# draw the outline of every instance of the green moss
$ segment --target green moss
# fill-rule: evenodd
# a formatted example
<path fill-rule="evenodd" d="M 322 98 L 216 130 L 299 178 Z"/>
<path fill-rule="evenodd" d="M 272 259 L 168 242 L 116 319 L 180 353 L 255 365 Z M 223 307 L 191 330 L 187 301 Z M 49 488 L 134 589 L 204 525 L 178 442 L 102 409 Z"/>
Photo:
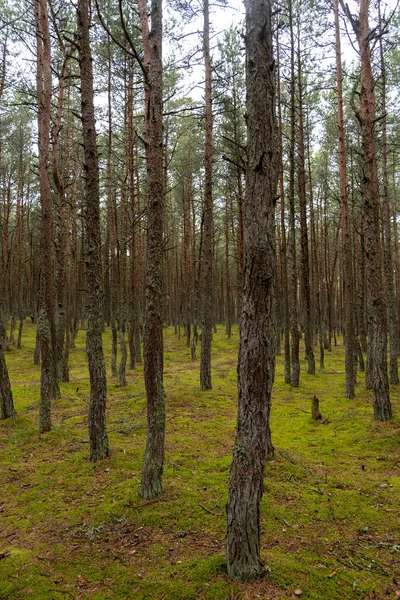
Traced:
<path fill-rule="evenodd" d="M 109 380 L 107 416 L 112 458 L 91 465 L 88 459 L 87 415 L 89 395 L 89 378 L 86 363 L 84 332 L 80 332 L 70 358 L 71 382 L 61 385 L 62 398 L 52 403 L 54 429 L 41 437 L 38 433 L 39 370 L 32 361 L 36 330 L 26 323 L 22 350 L 9 352 L 7 357 L 18 416 L 14 421 L 0 422 L 0 485 L 3 491 L 0 509 L 0 598 L 24 600 L 30 598 L 50 599 L 78 597 L 94 599 L 148 598 L 175 600 L 179 599 L 276 598 L 291 597 L 295 588 L 302 588 L 304 598 L 337 600 L 346 598 L 393 595 L 397 552 L 399 475 L 398 470 L 400 431 L 398 416 L 388 423 L 374 423 L 371 396 L 359 383 L 355 400 L 344 399 L 343 346 L 326 353 L 326 371 L 309 378 L 303 360 L 301 384 L 297 390 L 284 385 L 282 357 L 278 357 L 271 418 L 275 457 L 267 466 L 261 510 L 262 557 L 271 572 L 259 582 L 240 585 L 230 583 L 224 567 L 225 508 L 237 409 L 237 328 L 229 340 L 221 326 L 213 341 L 213 391 L 199 392 L 199 361 L 192 362 L 184 340 L 165 328 L 165 378 L 167 423 L 164 492 L 155 502 L 146 503 L 138 496 L 146 433 L 146 406 L 142 366 L 127 373 L 128 387 L 119 388 Z M 310 418 L 312 395 L 319 397 L 324 423 L 316 423 Z M 400 389 L 391 390 L 395 415 L 400 413 Z M 106 364 L 110 361 L 110 333 L 104 333 Z"/>

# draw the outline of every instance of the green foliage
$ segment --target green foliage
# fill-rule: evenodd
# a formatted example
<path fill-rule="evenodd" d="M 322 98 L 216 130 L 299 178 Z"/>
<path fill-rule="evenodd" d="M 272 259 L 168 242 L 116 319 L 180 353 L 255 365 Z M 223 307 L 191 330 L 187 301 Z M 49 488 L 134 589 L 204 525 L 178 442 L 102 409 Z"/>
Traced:
<path fill-rule="evenodd" d="M 261 510 L 261 555 L 269 570 L 264 578 L 252 584 L 231 584 L 226 574 L 224 553 L 225 507 L 236 416 L 236 381 L 237 329 L 229 340 L 222 329 L 213 337 L 213 390 L 202 394 L 198 388 L 198 363 L 192 363 L 183 338 L 179 339 L 170 328 L 165 331 L 165 376 L 167 419 L 166 458 L 163 495 L 154 502 L 145 502 L 138 497 L 145 440 L 145 402 L 142 368 L 128 372 L 128 388 L 116 387 L 116 380 L 109 378 L 108 417 L 111 458 L 92 465 L 88 459 L 87 417 L 89 385 L 83 332 L 78 335 L 76 348 L 71 351 L 71 382 L 62 386 L 62 399 L 53 403 L 54 430 L 41 436 L 37 433 L 39 369 L 32 364 L 35 329 L 27 322 L 22 350 L 6 354 L 18 417 L 0 424 L 0 590 L 0 597 L 8 600 L 82 598 L 101 600 L 117 598 L 162 599 L 292 598 L 294 589 L 303 589 L 302 599 L 382 598 L 394 596 L 399 562 L 398 529 L 400 480 L 398 475 L 400 426 L 398 418 L 386 423 L 373 422 L 370 396 L 359 382 L 356 401 L 343 399 L 344 384 L 343 349 L 341 345 L 327 353 L 325 373 L 304 377 L 298 390 L 283 385 L 283 360 L 278 356 L 271 425 L 276 456 L 267 466 Z M 311 399 L 314 394 L 319 398 L 323 421 L 317 424 L 311 417 Z M 391 390 L 395 414 L 400 412 L 399 390 Z M 108 330 L 104 336 L 107 365 L 110 357 L 110 336 Z"/>

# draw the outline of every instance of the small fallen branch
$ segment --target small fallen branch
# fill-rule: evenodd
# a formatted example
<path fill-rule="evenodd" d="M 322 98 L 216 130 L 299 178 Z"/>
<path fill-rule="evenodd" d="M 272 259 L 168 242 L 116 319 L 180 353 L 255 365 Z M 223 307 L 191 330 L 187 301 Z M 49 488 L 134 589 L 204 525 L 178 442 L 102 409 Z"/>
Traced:
<path fill-rule="evenodd" d="M 128 506 L 127 507 L 127 508 L 132 509 L 139 509 L 151 504 L 153 504 L 162 500 L 164 499 L 162 498 L 158 498 L 150 500 L 138 505 Z"/>
<path fill-rule="evenodd" d="M 208 513 L 215 517 L 219 517 L 223 515 L 216 513 L 213 512 L 203 505 L 204 504 L 199 503 L 199 506 Z"/>
<path fill-rule="evenodd" d="M 278 450 L 278 453 L 284 458 L 290 462 L 291 464 L 296 465 L 298 464 L 291 456 L 288 452 L 282 450 Z"/>

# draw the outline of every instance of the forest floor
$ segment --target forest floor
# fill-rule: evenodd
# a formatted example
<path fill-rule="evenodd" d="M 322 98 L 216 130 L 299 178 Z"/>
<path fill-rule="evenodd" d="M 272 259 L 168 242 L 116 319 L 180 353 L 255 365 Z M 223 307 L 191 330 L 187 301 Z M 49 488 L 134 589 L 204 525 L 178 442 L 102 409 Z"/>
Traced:
<path fill-rule="evenodd" d="M 45 435 L 38 435 L 39 368 L 33 365 L 34 327 L 26 323 L 22 349 L 6 353 L 18 417 L 0 423 L 0 599 L 114 599 L 121 598 L 187 600 L 196 598 L 213 600 L 242 599 L 379 599 L 400 597 L 400 387 L 391 390 L 395 418 L 386 424 L 373 421 L 371 395 L 360 382 L 355 400 L 344 399 L 344 353 L 341 344 L 326 353 L 326 368 L 309 377 L 302 359 L 301 386 L 295 390 L 283 383 L 283 359 L 278 356 L 271 422 L 276 459 L 267 464 L 261 514 L 262 557 L 268 567 L 266 576 L 253 584 L 231 584 L 226 573 L 224 553 L 225 507 L 236 415 L 237 330 L 230 340 L 220 325 L 213 341 L 213 391 L 199 392 L 198 363 L 192 363 L 184 339 L 165 329 L 165 375 L 167 423 L 164 493 L 155 501 L 142 501 L 138 494 L 145 439 L 146 412 L 142 367 L 128 373 L 128 387 L 119 388 L 115 379 L 108 377 L 108 427 L 112 458 L 92 465 L 88 460 L 87 420 L 89 384 L 85 355 L 84 332 L 80 332 L 71 360 L 70 384 L 62 384 L 62 398 L 53 403 L 53 430 Z M 324 421 L 316 422 L 311 419 L 311 397 L 317 394 Z M 110 332 L 104 335 L 108 366 L 110 359 Z"/>

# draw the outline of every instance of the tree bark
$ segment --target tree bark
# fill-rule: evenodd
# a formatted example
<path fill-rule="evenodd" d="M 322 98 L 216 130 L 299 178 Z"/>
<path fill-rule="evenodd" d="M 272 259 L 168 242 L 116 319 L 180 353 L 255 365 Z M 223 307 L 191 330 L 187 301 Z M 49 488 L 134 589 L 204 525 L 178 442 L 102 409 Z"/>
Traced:
<path fill-rule="evenodd" d="M 381 74 L 381 83 L 382 87 L 381 94 L 382 101 L 381 106 L 382 118 L 381 122 L 382 126 L 382 187 L 383 215 L 384 247 L 384 266 L 386 282 L 386 288 L 388 311 L 390 366 L 389 372 L 390 376 L 390 383 L 395 385 L 399 383 L 398 365 L 398 349 L 399 343 L 398 318 L 395 294 L 393 260 L 392 246 L 391 215 L 388 188 L 387 147 L 387 124 L 386 101 L 386 70 L 383 46 L 382 32 L 379 39 L 380 52 Z M 382 29 L 382 22 L 380 0 L 378 1 L 379 20 L 379 24 L 380 32 Z"/>
<path fill-rule="evenodd" d="M 228 572 L 233 581 L 243 581 L 253 579 L 261 573 L 263 568 L 260 558 L 260 503 L 263 490 L 263 479 L 267 453 L 270 405 L 275 363 L 275 318 L 273 312 L 273 290 L 276 266 L 275 247 L 275 207 L 278 176 L 278 144 L 275 117 L 275 80 L 271 20 L 271 5 L 269 0 L 246 0 L 246 10 L 247 133 L 248 151 L 244 232 L 245 256 L 243 300 L 238 371 L 238 420 L 230 476 L 227 510 L 227 526 L 226 545 Z"/>
<path fill-rule="evenodd" d="M 355 360 L 356 346 L 354 315 L 355 309 L 354 302 L 352 248 L 350 230 L 347 195 L 347 179 L 346 156 L 344 130 L 343 107 L 342 78 L 341 50 L 338 0 L 334 0 L 336 47 L 337 98 L 338 118 L 339 173 L 340 177 L 340 191 L 342 211 L 342 227 L 343 243 L 342 247 L 343 261 L 344 295 L 344 303 L 345 321 L 344 326 L 345 348 L 345 360 L 346 382 L 345 397 L 351 399 L 355 397 L 356 368 Z"/>
<path fill-rule="evenodd" d="M 12 417 L 16 414 L 15 408 L 14 408 L 12 392 L 4 352 L 4 344 L 5 334 L 3 326 L 0 320 L 0 418 L 5 419 Z"/>
<path fill-rule="evenodd" d="M 279 130 L 280 159 L 279 168 L 279 190 L 281 206 L 280 209 L 281 237 L 280 255 L 281 257 L 281 277 L 282 299 L 283 332 L 284 338 L 284 355 L 285 359 L 284 374 L 284 380 L 286 384 L 290 384 L 291 380 L 290 332 L 290 321 L 288 297 L 289 299 L 288 280 L 287 240 L 285 220 L 285 201 L 284 178 L 284 170 L 282 154 L 283 126 L 282 121 L 280 77 L 280 62 L 278 32 L 276 44 L 278 57 L 277 64 L 277 102 Z"/>
<path fill-rule="evenodd" d="M 300 30 L 298 30 L 298 127 L 299 134 L 298 139 L 298 178 L 300 221 L 301 261 L 301 277 L 302 299 L 304 306 L 304 330 L 305 352 L 308 365 L 308 374 L 315 375 L 315 361 L 313 343 L 313 319 L 311 301 L 309 252 L 308 241 L 307 210 L 306 178 L 305 173 L 305 155 L 304 132 L 303 103 L 303 87 L 301 57 L 301 45 Z"/>
<path fill-rule="evenodd" d="M 149 44 L 149 60 L 146 67 L 148 74 L 145 114 L 145 119 L 147 154 L 147 222 L 148 226 L 147 255 L 146 313 L 144 339 L 144 374 L 147 399 L 147 436 L 140 492 L 142 497 L 146 499 L 159 495 L 162 491 L 162 481 L 164 457 L 165 422 L 165 398 L 163 382 L 163 365 L 162 274 L 163 240 L 165 213 L 165 198 L 163 164 L 163 83 L 162 60 L 162 0 L 151 0 L 151 30 L 146 40 L 146 24 L 142 29 L 144 42 Z"/>
<path fill-rule="evenodd" d="M 205 69 L 205 152 L 204 156 L 205 172 L 204 199 L 204 228 L 201 264 L 202 316 L 201 354 L 200 361 L 200 388 L 204 391 L 212 388 L 211 369 L 211 352 L 213 317 L 213 230 L 214 226 L 213 217 L 212 182 L 212 127 L 213 123 L 212 112 L 212 92 L 211 69 L 209 35 L 209 0 L 204 0 L 203 7 L 204 24 L 203 35 L 203 49 Z"/>
<path fill-rule="evenodd" d="M 87 321 L 86 344 L 90 377 L 89 433 L 90 441 L 90 458 L 92 462 L 108 457 L 110 453 L 106 425 L 106 406 L 107 384 L 102 342 L 103 322 L 103 299 L 101 253 L 100 218 L 99 173 L 93 98 L 93 83 L 92 60 L 89 33 L 90 16 L 89 11 L 89 0 L 78 0 L 77 14 L 78 18 L 78 40 L 81 81 L 81 103 L 86 184 L 85 193 L 85 255 L 87 279 L 89 283 L 87 291 Z"/>
<path fill-rule="evenodd" d="M 50 128 L 52 85 L 51 70 L 51 51 L 47 4 L 47 0 L 36 0 L 35 5 L 35 15 L 37 50 L 37 78 L 38 122 L 39 176 L 41 211 L 41 252 L 40 275 L 40 306 L 38 324 L 41 358 L 41 374 L 39 416 L 39 432 L 43 433 L 51 430 L 51 400 L 56 395 L 57 379 L 55 354 L 56 340 L 54 305 L 53 239 L 52 201 L 49 176 L 48 172 L 49 162 Z"/>
<path fill-rule="evenodd" d="M 290 48 L 291 63 L 290 94 L 290 152 L 289 191 L 289 247 L 290 269 L 290 292 L 289 305 L 291 336 L 291 384 L 294 388 L 299 386 L 300 372 L 299 347 L 300 339 L 298 325 L 297 290 L 296 237 L 295 218 L 295 191 L 294 187 L 295 173 L 295 84 L 294 38 L 293 25 L 292 1 L 289 0 Z"/>
<path fill-rule="evenodd" d="M 361 63 L 360 86 L 360 106 L 357 114 L 359 122 L 362 146 L 362 170 L 361 193 L 363 206 L 364 228 L 364 244 L 366 257 L 367 284 L 370 307 L 370 321 L 368 347 L 369 364 L 372 371 L 374 417 L 378 420 L 385 421 L 392 417 L 392 409 L 390 400 L 387 363 L 387 310 L 383 288 L 381 246 L 379 220 L 379 195 L 375 133 L 376 114 L 374 88 L 369 39 L 369 10 L 370 0 L 360 0 L 360 6 L 358 19 L 351 15 L 349 10 L 345 8 L 357 38 L 360 54 Z"/>

